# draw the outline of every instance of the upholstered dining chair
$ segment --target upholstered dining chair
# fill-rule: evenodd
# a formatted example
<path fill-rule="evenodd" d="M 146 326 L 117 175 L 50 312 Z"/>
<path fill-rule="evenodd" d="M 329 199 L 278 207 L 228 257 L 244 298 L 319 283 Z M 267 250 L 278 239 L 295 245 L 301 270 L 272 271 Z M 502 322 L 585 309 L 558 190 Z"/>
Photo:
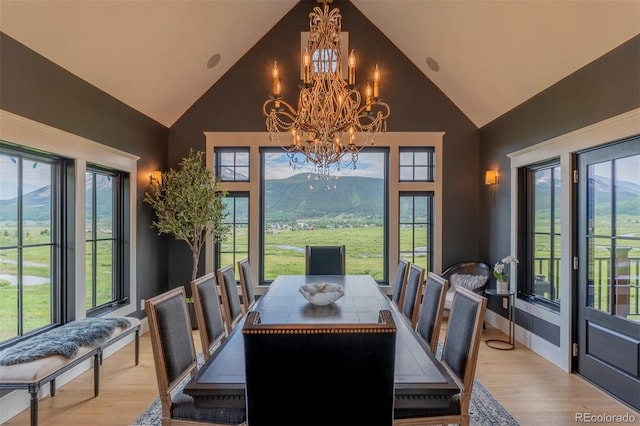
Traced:
<path fill-rule="evenodd" d="M 427 409 L 395 409 L 394 414 L 394 426 L 407 425 L 427 425 L 456 423 L 462 425 L 470 425 L 469 407 L 476 368 L 481 334 L 487 302 L 486 298 L 465 288 L 459 287 L 455 291 L 447 326 L 446 334 L 441 355 L 441 362 L 445 368 L 456 380 L 460 389 L 460 393 L 453 397 L 448 407 Z"/>
<path fill-rule="evenodd" d="M 396 327 L 391 312 L 387 310 L 380 311 L 378 323 L 317 323 L 287 324 L 261 323 L 259 310 L 249 312 L 242 328 L 244 343 L 247 413 L 248 424 L 252 426 L 296 426 L 305 425 L 328 426 L 332 425 L 391 426 L 393 419 L 396 342 Z"/>
<path fill-rule="evenodd" d="M 305 270 L 307 275 L 345 275 L 345 245 L 335 246 L 313 246 L 307 245 L 305 249 Z"/>
<path fill-rule="evenodd" d="M 149 325 L 150 335 L 162 412 L 162 425 L 194 425 L 198 424 L 231 425 L 239 425 L 246 421 L 246 409 L 210 409 L 196 408 L 191 397 L 182 392 L 185 381 L 197 373 L 197 359 L 187 307 L 184 287 L 179 287 L 146 300 L 145 304 Z"/>
<path fill-rule="evenodd" d="M 397 267 L 396 272 L 392 297 L 392 300 L 398 307 L 402 306 L 404 296 L 404 292 L 407 280 L 410 267 L 410 262 L 404 259 L 400 259 Z"/>
<path fill-rule="evenodd" d="M 223 314 L 228 332 L 232 330 L 242 317 L 242 310 L 233 265 L 227 265 L 217 270 L 217 276 L 220 288 L 223 308 Z"/>
<path fill-rule="evenodd" d="M 239 276 L 240 282 L 240 286 L 242 294 L 242 308 L 244 314 L 252 308 L 256 301 L 253 288 L 254 286 L 254 281 L 253 281 L 248 258 L 244 258 L 237 262 Z"/>
<path fill-rule="evenodd" d="M 195 309 L 202 350 L 205 360 L 208 360 L 211 354 L 227 336 L 226 327 L 222 315 L 221 307 L 217 289 L 218 287 L 215 277 L 215 273 L 212 272 L 191 282 L 191 289 L 192 297 Z"/>
<path fill-rule="evenodd" d="M 449 285 L 447 280 L 432 272 L 428 272 L 417 323 L 416 330 L 425 340 L 429 346 L 433 354 L 436 353 L 444 311 L 445 296 Z"/>
<path fill-rule="evenodd" d="M 411 263 L 405 288 L 403 300 L 400 309 L 403 314 L 410 322 L 414 329 L 416 325 L 419 307 L 421 300 L 425 273 L 425 269 L 414 263 Z"/>

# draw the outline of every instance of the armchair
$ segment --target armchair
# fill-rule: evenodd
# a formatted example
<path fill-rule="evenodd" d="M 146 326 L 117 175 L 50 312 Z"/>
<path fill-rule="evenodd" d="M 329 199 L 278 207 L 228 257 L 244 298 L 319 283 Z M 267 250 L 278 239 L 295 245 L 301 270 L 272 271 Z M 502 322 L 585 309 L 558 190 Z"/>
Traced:
<path fill-rule="evenodd" d="M 492 269 L 491 265 L 484 262 L 476 261 L 467 261 L 454 264 L 447 268 L 440 276 L 449 281 L 449 288 L 446 294 L 444 308 L 445 310 L 450 311 L 455 289 L 459 286 L 470 290 L 478 294 L 483 295 L 488 284 Z"/>

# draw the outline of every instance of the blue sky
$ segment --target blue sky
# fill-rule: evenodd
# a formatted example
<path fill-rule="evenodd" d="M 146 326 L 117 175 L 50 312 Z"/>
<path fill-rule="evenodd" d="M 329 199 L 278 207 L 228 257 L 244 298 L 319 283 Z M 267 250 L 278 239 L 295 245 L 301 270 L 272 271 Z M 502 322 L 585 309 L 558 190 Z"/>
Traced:
<path fill-rule="evenodd" d="M 309 164 L 303 169 L 294 171 L 289 164 L 289 160 L 285 152 L 275 152 L 266 153 L 265 163 L 266 163 L 265 177 L 268 179 L 284 179 L 297 174 L 307 174 L 313 172 L 313 167 Z M 357 169 L 352 171 L 346 171 L 336 172 L 331 175 L 339 176 L 346 175 L 353 176 L 382 178 L 384 174 L 384 157 L 380 152 L 372 153 L 360 152 L 357 164 Z"/>
<path fill-rule="evenodd" d="M 23 169 L 24 180 L 23 181 L 23 193 L 28 193 L 49 184 L 51 179 L 51 168 L 49 164 L 29 160 L 24 162 Z M 0 155 L 0 200 L 12 199 L 16 197 L 17 193 L 17 164 L 15 157 Z"/>

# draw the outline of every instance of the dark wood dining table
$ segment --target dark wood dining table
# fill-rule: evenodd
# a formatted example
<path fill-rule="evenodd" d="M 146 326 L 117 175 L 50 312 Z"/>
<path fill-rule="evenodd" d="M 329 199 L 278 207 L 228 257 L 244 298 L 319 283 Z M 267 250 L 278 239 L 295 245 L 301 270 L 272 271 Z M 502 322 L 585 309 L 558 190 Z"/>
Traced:
<path fill-rule="evenodd" d="M 412 328 L 410 324 L 380 288 L 376 281 L 369 275 L 307 275 L 281 275 L 274 280 L 267 292 L 258 301 L 252 310 L 260 311 L 261 323 L 351 323 L 378 323 L 380 310 L 390 310 L 396 325 L 395 396 L 394 408 L 431 408 L 448 406 L 452 395 L 459 393 L 459 388 L 441 364 L 430 351 L 427 344 Z M 245 316 L 210 358 L 199 370 L 197 374 L 184 388 L 184 393 L 193 397 L 195 406 L 205 408 L 245 407 L 245 379 L 244 346 L 242 330 Z M 340 284 L 344 290 L 344 296 L 329 306 L 314 306 L 309 303 L 298 290 L 303 284 L 327 282 Z"/>

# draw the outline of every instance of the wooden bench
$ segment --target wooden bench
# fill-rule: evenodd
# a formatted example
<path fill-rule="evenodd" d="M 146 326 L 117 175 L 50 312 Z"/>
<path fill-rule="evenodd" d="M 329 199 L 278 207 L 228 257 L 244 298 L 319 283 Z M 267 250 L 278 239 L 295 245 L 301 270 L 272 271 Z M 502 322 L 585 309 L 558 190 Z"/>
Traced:
<path fill-rule="evenodd" d="M 52 355 L 24 363 L 0 366 L 0 390 L 15 390 L 26 389 L 30 394 L 30 412 L 31 426 L 36 426 L 38 421 L 38 392 L 44 384 L 49 383 L 51 397 L 55 396 L 56 389 L 55 384 L 56 378 L 62 374 L 89 359 L 93 357 L 94 387 L 94 396 L 99 396 L 99 388 L 100 366 L 103 360 L 103 353 L 104 349 L 129 335 L 135 332 L 135 365 L 139 364 L 139 333 L 141 324 L 139 318 L 127 317 L 131 325 L 125 329 L 116 326 L 109 338 L 102 345 L 92 346 L 80 346 L 78 352 L 73 358 L 68 358 L 62 355 Z"/>

